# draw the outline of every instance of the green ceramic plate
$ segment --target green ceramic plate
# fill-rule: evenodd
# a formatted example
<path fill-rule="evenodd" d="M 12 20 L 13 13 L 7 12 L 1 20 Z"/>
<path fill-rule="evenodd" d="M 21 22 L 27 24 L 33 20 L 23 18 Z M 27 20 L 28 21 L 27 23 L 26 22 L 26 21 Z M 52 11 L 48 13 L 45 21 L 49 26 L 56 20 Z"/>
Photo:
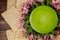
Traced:
<path fill-rule="evenodd" d="M 55 10 L 48 6 L 40 6 L 36 8 L 32 11 L 32 12 L 30 16 L 30 23 L 33 29 L 37 32 L 42 34 L 46 34 L 52 31 L 53 31 L 57 24 L 58 20 L 58 18 Z"/>

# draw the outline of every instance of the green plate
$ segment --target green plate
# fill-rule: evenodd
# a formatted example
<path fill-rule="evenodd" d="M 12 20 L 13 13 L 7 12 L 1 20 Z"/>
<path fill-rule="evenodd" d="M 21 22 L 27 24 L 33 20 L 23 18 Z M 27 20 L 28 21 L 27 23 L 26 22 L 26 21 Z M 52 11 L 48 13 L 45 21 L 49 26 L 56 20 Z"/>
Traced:
<path fill-rule="evenodd" d="M 48 6 L 40 6 L 36 8 L 32 11 L 32 12 L 30 16 L 30 23 L 33 29 L 37 32 L 42 34 L 46 34 L 53 31 L 56 26 L 58 22 L 58 18 L 57 14 L 55 10 Z"/>

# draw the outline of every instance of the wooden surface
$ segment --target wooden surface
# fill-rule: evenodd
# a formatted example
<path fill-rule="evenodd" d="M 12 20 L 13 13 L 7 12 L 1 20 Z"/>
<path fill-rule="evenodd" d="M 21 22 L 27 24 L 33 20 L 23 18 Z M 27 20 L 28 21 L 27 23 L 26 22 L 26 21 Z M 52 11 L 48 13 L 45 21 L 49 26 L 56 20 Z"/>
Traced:
<path fill-rule="evenodd" d="M 4 31 L 0 31 L 0 40 L 7 40 L 6 32 Z"/>
<path fill-rule="evenodd" d="M 0 40 L 7 40 L 6 34 L 6 30 L 11 29 L 7 23 L 3 18 L 1 15 L 3 12 L 7 10 L 7 0 L 0 0 Z"/>
<path fill-rule="evenodd" d="M 7 0 L 0 0 L 0 31 L 3 30 L 9 29 L 10 28 L 8 24 L 6 22 L 1 15 L 2 13 L 3 12 L 7 10 Z"/>

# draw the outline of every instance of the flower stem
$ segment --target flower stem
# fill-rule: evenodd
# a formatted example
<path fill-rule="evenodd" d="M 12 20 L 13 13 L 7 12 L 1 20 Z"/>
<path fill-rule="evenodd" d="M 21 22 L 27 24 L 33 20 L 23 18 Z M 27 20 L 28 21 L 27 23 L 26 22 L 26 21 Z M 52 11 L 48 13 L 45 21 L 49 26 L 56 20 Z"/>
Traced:
<path fill-rule="evenodd" d="M 44 1 L 40 3 L 42 4 L 43 5 L 44 5 Z"/>
<path fill-rule="evenodd" d="M 45 5 L 49 5 L 48 6 L 52 3 L 52 0 L 44 0 Z"/>

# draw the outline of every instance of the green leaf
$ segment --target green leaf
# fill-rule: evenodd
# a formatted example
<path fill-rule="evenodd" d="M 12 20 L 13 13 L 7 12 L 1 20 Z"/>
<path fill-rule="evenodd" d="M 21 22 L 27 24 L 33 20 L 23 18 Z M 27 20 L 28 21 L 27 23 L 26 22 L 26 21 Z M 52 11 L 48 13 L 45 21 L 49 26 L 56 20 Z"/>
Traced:
<path fill-rule="evenodd" d="M 33 34 L 35 35 L 39 35 L 38 34 L 37 32 L 33 30 Z"/>
<path fill-rule="evenodd" d="M 58 15 L 60 15 L 60 11 L 58 11 Z"/>
<path fill-rule="evenodd" d="M 59 30 L 60 30 L 60 26 L 59 28 L 58 26 L 54 29 Z"/>
<path fill-rule="evenodd" d="M 44 5 L 44 1 L 40 3 L 42 4 L 40 5 Z"/>
<path fill-rule="evenodd" d="M 56 31 L 52 31 L 51 34 L 55 36 L 57 35 Z"/>
<path fill-rule="evenodd" d="M 47 5 L 47 0 L 44 0 L 44 4 Z"/>
<path fill-rule="evenodd" d="M 26 28 L 30 28 L 31 27 L 29 22 L 28 22 L 24 24 L 25 29 Z"/>
<path fill-rule="evenodd" d="M 58 14 L 58 19 L 60 19 L 60 14 Z"/>
<path fill-rule="evenodd" d="M 50 34 L 47 34 L 48 40 L 50 38 Z"/>
<path fill-rule="evenodd" d="M 28 29 L 26 33 L 27 33 L 28 36 L 29 34 L 34 32 L 33 31 L 30 27 L 30 29 Z"/>
<path fill-rule="evenodd" d="M 22 20 L 26 21 L 29 20 L 29 16 L 27 16 Z"/>
<path fill-rule="evenodd" d="M 47 5 L 51 5 L 52 1 L 53 0 L 47 0 Z"/>
<path fill-rule="evenodd" d="M 60 19 L 58 19 L 58 23 L 60 23 Z"/>
<path fill-rule="evenodd" d="M 53 0 L 44 0 L 46 6 L 47 5 L 51 5 L 52 1 Z"/>
<path fill-rule="evenodd" d="M 36 7 L 36 5 L 32 5 L 29 9 L 30 12 L 32 12 L 32 9 L 33 11 Z"/>
<path fill-rule="evenodd" d="M 37 2 L 36 5 L 38 6 L 42 5 L 41 2 Z"/>

